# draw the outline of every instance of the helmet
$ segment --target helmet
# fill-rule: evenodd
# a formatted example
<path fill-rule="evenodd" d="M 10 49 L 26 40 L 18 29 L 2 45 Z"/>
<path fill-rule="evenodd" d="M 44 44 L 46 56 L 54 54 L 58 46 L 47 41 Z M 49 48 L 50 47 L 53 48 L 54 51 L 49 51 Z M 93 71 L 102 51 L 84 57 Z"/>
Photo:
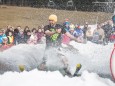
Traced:
<path fill-rule="evenodd" d="M 49 17 L 49 20 L 54 20 L 52 21 L 57 22 L 57 16 L 53 14 L 52 13 Z"/>

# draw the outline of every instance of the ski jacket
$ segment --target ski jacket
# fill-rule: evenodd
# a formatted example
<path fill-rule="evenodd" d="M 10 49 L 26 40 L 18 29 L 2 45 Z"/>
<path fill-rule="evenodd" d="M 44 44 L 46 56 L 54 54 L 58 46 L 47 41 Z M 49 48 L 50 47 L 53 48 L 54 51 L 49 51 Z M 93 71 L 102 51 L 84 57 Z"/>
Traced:
<path fill-rule="evenodd" d="M 78 28 L 80 29 L 76 29 L 73 33 L 74 36 L 76 37 L 83 36 L 83 32 L 82 29 Z"/>
<path fill-rule="evenodd" d="M 115 14 L 113 17 L 112 15 L 112 20 L 115 25 Z"/>
<path fill-rule="evenodd" d="M 56 33 L 52 35 L 47 35 L 46 33 L 46 45 L 49 46 L 60 46 L 61 45 L 62 35 L 64 33 L 66 33 L 66 30 L 59 24 L 57 24 L 53 26 L 49 25 L 47 25 L 44 27 L 44 31 L 48 31 L 47 30 L 51 31 L 56 32 L 57 29 L 61 29 L 61 33 Z"/>
<path fill-rule="evenodd" d="M 2 44 L 3 40 L 3 36 L 1 34 L 0 36 L 0 44 Z"/>
<path fill-rule="evenodd" d="M 14 40 L 14 37 L 12 36 L 7 36 L 8 40 L 8 44 L 13 44 Z"/>
<path fill-rule="evenodd" d="M 98 35 L 102 37 L 101 38 L 100 40 L 103 40 L 105 36 L 104 33 L 104 31 L 101 27 L 100 29 L 95 29 L 94 31 L 94 35 L 96 33 L 100 34 Z"/>

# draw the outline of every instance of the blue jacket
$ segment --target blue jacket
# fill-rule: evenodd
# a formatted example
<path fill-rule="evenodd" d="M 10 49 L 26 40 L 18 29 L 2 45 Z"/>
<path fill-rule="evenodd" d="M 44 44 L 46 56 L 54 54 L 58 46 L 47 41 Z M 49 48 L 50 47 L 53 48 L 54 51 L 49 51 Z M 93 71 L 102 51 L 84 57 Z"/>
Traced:
<path fill-rule="evenodd" d="M 112 18 L 113 23 L 115 24 L 115 14 Z"/>
<path fill-rule="evenodd" d="M 0 36 L 0 44 L 2 44 L 3 40 L 3 36 L 1 34 Z"/>
<path fill-rule="evenodd" d="M 83 33 L 82 29 L 76 29 L 73 34 L 75 37 L 78 37 L 83 35 Z"/>

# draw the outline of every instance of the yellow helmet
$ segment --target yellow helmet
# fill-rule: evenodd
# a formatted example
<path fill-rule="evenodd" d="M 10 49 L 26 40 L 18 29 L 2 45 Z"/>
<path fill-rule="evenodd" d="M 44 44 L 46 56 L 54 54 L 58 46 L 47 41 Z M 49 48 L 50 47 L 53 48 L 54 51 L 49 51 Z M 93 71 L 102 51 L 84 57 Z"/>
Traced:
<path fill-rule="evenodd" d="M 53 14 L 52 13 L 49 17 L 49 20 L 54 20 L 52 21 L 57 22 L 57 16 Z"/>
<path fill-rule="evenodd" d="M 77 64 L 76 67 L 76 68 L 80 68 L 81 66 L 81 64 Z"/>

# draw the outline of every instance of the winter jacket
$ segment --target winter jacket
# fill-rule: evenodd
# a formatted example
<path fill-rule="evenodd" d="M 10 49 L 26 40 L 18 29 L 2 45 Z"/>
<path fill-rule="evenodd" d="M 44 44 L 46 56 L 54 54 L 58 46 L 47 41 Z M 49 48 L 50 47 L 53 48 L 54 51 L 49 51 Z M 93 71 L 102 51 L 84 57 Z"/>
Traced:
<path fill-rule="evenodd" d="M 12 36 L 7 36 L 8 40 L 8 44 L 13 44 L 14 40 L 14 37 Z"/>
<path fill-rule="evenodd" d="M 3 36 L 1 34 L 0 36 L 0 44 L 2 44 L 3 40 Z"/>
<path fill-rule="evenodd" d="M 44 35 L 44 33 L 42 32 L 38 32 L 37 35 L 37 40 L 39 43 L 41 39 Z"/>
<path fill-rule="evenodd" d="M 100 38 L 101 42 L 104 38 L 105 37 L 104 33 L 104 30 L 102 28 L 98 28 L 94 30 L 93 34 L 98 33 L 99 35 L 100 37 L 101 35 L 101 40 Z"/>
<path fill-rule="evenodd" d="M 115 25 L 115 14 L 113 17 L 112 15 L 112 20 Z"/>
<path fill-rule="evenodd" d="M 27 43 L 30 44 L 37 44 L 37 35 L 36 34 L 32 34 L 28 40 Z"/>
<path fill-rule="evenodd" d="M 90 31 L 92 30 L 87 30 L 86 33 L 86 37 L 92 37 L 93 35 L 94 34 Z"/>
<path fill-rule="evenodd" d="M 74 36 L 76 37 L 83 36 L 83 32 L 82 29 L 78 28 L 80 29 L 76 29 L 73 33 Z"/>

